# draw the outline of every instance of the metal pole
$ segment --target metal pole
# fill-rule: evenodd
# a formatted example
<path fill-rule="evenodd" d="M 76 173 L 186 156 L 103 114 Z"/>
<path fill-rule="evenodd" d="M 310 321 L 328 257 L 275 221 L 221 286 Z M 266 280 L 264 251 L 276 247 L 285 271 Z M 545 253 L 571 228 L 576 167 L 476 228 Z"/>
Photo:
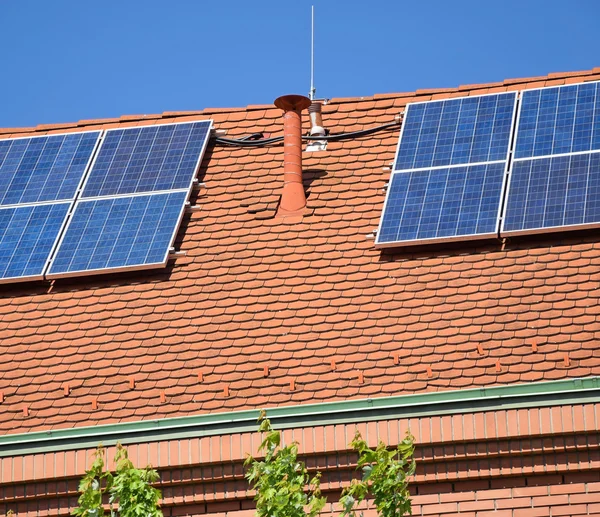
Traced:
<path fill-rule="evenodd" d="M 309 99 L 314 101 L 316 90 L 314 86 L 314 4 L 311 8 L 311 82 L 309 95 Z"/>

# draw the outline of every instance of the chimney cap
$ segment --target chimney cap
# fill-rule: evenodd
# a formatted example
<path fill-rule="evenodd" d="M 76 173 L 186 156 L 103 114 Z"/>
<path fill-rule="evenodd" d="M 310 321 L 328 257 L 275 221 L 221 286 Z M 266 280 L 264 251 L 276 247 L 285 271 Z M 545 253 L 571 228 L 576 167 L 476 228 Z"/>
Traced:
<path fill-rule="evenodd" d="M 311 100 L 307 97 L 300 95 L 292 94 L 279 97 L 274 101 L 275 106 L 285 111 L 294 110 L 302 111 L 310 106 Z"/>

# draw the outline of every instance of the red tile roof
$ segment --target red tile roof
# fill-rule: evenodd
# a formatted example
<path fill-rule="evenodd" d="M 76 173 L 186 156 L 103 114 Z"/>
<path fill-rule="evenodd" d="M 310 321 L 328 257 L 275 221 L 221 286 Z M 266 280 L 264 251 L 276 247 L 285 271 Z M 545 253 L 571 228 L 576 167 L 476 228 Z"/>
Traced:
<path fill-rule="evenodd" d="M 188 255 L 164 270 L 43 283 L 0 286 L 0 434 L 262 407 L 599 375 L 600 243 L 593 234 L 555 235 L 498 244 L 473 242 L 412 250 L 376 250 L 368 236 L 378 224 L 389 171 L 383 170 L 393 159 L 399 131 L 392 130 L 342 142 L 330 142 L 327 151 L 303 154 L 304 180 L 308 195 L 308 213 L 292 221 L 274 218 L 282 183 L 283 147 L 245 148 L 210 146 L 201 167 L 200 211 L 190 214 L 180 229 L 179 245 Z M 441 90 L 428 90 L 355 99 L 334 99 L 323 109 L 325 126 L 335 134 L 391 122 L 407 102 L 600 79 L 599 69 Z M 226 130 L 229 138 L 261 131 L 273 135 L 282 133 L 281 111 L 271 106 L 250 106 L 246 109 L 218 109 L 90 121 L 33 128 L 0 130 L 0 137 L 212 118 L 217 128 Z"/>

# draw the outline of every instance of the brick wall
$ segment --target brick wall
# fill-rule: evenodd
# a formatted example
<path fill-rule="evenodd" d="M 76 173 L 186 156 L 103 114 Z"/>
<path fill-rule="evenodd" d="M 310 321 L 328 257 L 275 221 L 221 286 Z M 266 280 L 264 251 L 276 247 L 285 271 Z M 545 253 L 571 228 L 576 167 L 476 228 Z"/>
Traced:
<path fill-rule="evenodd" d="M 559 476 L 555 475 L 472 481 L 454 484 L 440 483 L 412 486 L 414 492 L 431 492 L 413 495 L 413 516 L 448 517 L 452 516 L 467 517 L 542 517 L 591 515 L 600 517 L 600 484 L 598 471 L 591 473 L 576 473 Z M 199 504 L 163 508 L 166 517 L 196 517 L 255 517 L 251 501 L 230 502 L 227 506 L 218 506 Z M 339 517 L 339 509 L 331 503 L 321 517 Z M 372 504 L 363 505 L 362 511 L 365 517 L 377 517 Z"/>
<path fill-rule="evenodd" d="M 596 404 L 500 411 L 481 414 L 436 417 L 326 426 L 284 432 L 284 440 L 299 439 L 302 445 L 300 451 L 309 469 L 322 472 L 322 489 L 332 502 L 337 501 L 341 491 L 356 474 L 356 454 L 345 446 L 357 426 L 373 446 L 380 439 L 393 446 L 409 425 L 419 437 L 415 454 L 418 468 L 411 488 L 414 498 L 414 516 L 455 515 L 471 517 L 485 517 L 490 511 L 500 517 L 533 517 L 539 515 L 600 515 L 600 434 L 595 426 Z M 251 517 L 253 513 L 253 495 L 244 478 L 242 451 L 255 451 L 260 437 L 252 433 L 153 442 L 127 446 L 135 465 L 153 464 L 159 471 L 165 517 L 203 515 L 213 517 Z M 77 484 L 89 461 L 92 450 L 81 449 L 1 458 L 0 463 L 0 517 L 10 509 L 17 512 L 17 517 L 66 517 L 77 504 Z M 448 441 L 432 432 L 426 437 L 422 429 L 443 429 L 447 421 L 451 426 Z M 552 415 L 552 426 L 532 426 L 546 414 Z M 335 507 L 330 507 L 323 517 L 339 515 Z M 114 448 L 108 447 L 108 464 L 112 464 Z M 498 425 L 512 419 L 524 425 Z M 367 505 L 364 517 L 376 517 Z M 577 414 L 586 415 L 589 408 L 590 418 L 576 419 Z M 454 424 L 457 418 L 463 421 L 462 427 Z M 473 425 L 463 425 L 469 419 Z"/>

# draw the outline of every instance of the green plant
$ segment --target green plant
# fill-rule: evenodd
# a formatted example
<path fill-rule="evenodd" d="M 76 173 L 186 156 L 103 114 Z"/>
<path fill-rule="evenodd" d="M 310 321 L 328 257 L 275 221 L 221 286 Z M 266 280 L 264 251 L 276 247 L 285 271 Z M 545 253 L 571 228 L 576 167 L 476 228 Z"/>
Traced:
<path fill-rule="evenodd" d="M 348 488 L 343 491 L 340 501 L 342 508 L 342 517 L 355 512 L 355 507 L 366 498 L 368 494 L 372 494 L 379 517 L 402 517 L 407 514 L 412 514 L 410 494 L 408 489 L 409 479 L 415 474 L 416 465 L 414 458 L 414 437 L 407 431 L 405 438 L 395 450 L 389 450 L 381 440 L 375 450 L 370 448 L 357 430 L 351 445 L 359 455 L 357 468 L 362 469 L 363 474 L 361 480 L 353 480 Z"/>
<path fill-rule="evenodd" d="M 264 453 L 264 457 L 262 461 L 249 456 L 244 464 L 248 468 L 245 476 L 256 491 L 255 499 L 258 517 L 316 517 L 325 505 L 326 499 L 320 494 L 320 474 L 310 478 L 305 464 L 297 459 L 298 443 L 294 442 L 281 448 L 281 436 L 279 432 L 272 429 L 270 422 L 266 417 L 266 413 L 262 411 L 259 418 L 259 431 L 266 434 L 258 450 Z"/>
<path fill-rule="evenodd" d="M 118 444 L 115 457 L 116 469 L 114 475 L 105 469 L 104 455 L 106 450 L 100 445 L 95 452 L 91 468 L 86 472 L 79 485 L 80 496 L 78 500 L 78 506 L 73 512 L 74 516 L 87 517 L 101 517 L 105 515 L 103 503 L 104 496 L 108 494 L 108 503 L 111 517 L 164 517 L 158 506 L 158 502 L 161 496 L 160 491 L 150 485 L 159 479 L 158 473 L 149 466 L 144 469 L 137 469 L 129 459 L 125 448 Z"/>

